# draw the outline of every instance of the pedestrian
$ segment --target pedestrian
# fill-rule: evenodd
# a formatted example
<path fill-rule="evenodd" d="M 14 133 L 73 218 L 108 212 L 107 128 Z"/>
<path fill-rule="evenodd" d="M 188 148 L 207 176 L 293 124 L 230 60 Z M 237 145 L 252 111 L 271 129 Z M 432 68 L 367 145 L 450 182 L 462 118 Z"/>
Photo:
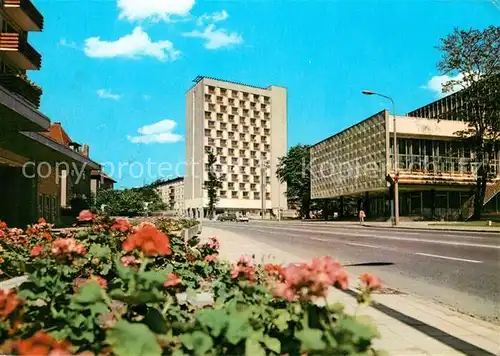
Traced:
<path fill-rule="evenodd" d="M 361 209 L 359 213 L 360 224 L 362 224 L 360 225 L 364 224 L 364 221 L 366 216 L 364 210 Z"/>

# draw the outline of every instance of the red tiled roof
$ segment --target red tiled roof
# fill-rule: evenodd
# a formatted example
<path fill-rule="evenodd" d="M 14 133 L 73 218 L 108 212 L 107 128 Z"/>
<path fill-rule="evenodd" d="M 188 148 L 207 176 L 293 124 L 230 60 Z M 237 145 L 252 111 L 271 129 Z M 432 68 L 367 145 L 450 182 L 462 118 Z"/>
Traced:
<path fill-rule="evenodd" d="M 43 135 L 50 138 L 55 141 L 63 145 L 68 146 L 72 141 L 68 134 L 65 131 L 62 127 L 60 123 L 55 123 L 50 126 L 48 132 L 42 132 Z"/>

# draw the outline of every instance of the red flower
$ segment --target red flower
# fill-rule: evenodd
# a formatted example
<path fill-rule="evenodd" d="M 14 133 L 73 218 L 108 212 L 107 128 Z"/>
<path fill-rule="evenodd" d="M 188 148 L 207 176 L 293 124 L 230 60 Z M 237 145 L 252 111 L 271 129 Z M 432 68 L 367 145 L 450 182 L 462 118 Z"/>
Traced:
<path fill-rule="evenodd" d="M 94 216 L 90 210 L 82 210 L 79 215 L 77 219 L 82 222 L 91 221 L 93 220 Z"/>
<path fill-rule="evenodd" d="M 112 230 L 118 231 L 124 233 L 125 233 L 131 230 L 132 227 L 128 219 L 119 217 L 117 218 L 116 218 L 114 223 L 111 227 Z"/>
<path fill-rule="evenodd" d="M 135 265 L 139 264 L 139 261 L 133 256 L 125 256 L 121 257 L 121 263 L 126 267 L 127 267 L 131 265 Z"/>
<path fill-rule="evenodd" d="M 93 281 L 98 283 L 103 289 L 107 289 L 107 281 L 103 278 L 99 276 L 95 276 L 86 279 L 84 278 L 76 278 L 73 283 L 74 283 L 75 290 L 78 291 L 83 285 Z"/>
<path fill-rule="evenodd" d="M 72 238 L 60 238 L 55 240 L 52 244 L 52 254 L 57 256 L 60 255 L 66 255 L 71 257 L 72 254 L 84 255 L 86 254 L 86 250 L 84 245 L 78 242 Z"/>
<path fill-rule="evenodd" d="M 215 254 L 211 254 L 213 255 L 206 256 L 204 259 L 205 262 L 215 262 L 217 259 L 217 255 Z"/>
<path fill-rule="evenodd" d="M 122 247 L 125 251 L 129 252 L 137 249 L 143 252 L 147 256 L 166 255 L 170 255 L 172 252 L 170 248 L 170 242 L 168 236 L 159 230 L 153 225 L 147 224 L 143 224 L 131 235 L 124 242 Z"/>
<path fill-rule="evenodd" d="M 41 216 L 38 220 L 38 224 L 47 224 L 46 220 L 42 217 Z"/>
<path fill-rule="evenodd" d="M 0 321 L 4 320 L 18 308 L 22 303 L 22 302 L 17 296 L 16 292 L 13 289 L 5 291 L 0 289 Z"/>
<path fill-rule="evenodd" d="M 37 245 L 33 247 L 31 251 L 31 255 L 32 257 L 36 257 L 40 255 L 43 251 L 44 250 L 44 246 L 42 245 Z"/>
<path fill-rule="evenodd" d="M 7 230 L 8 226 L 7 225 L 4 221 L 0 220 L 0 230 Z"/>
<path fill-rule="evenodd" d="M 170 273 L 167 278 L 163 285 L 166 287 L 172 287 L 181 284 L 182 282 L 178 275 L 175 273 Z"/>
<path fill-rule="evenodd" d="M 265 270 L 269 275 L 274 276 L 280 277 L 282 275 L 283 271 L 284 270 L 282 266 L 277 264 L 266 264 L 264 267 Z"/>
<path fill-rule="evenodd" d="M 253 283 L 255 276 L 255 268 L 251 258 L 247 256 L 241 256 L 239 260 L 233 265 L 233 269 L 231 272 L 231 279 L 238 279 L 240 278 L 248 280 L 251 283 Z"/>
<path fill-rule="evenodd" d="M 4 261 L 4 259 L 0 257 L 0 263 L 3 263 Z"/>
<path fill-rule="evenodd" d="M 372 274 L 364 272 L 360 277 L 361 282 L 369 289 L 372 290 L 376 290 L 381 288 L 382 286 L 381 280 L 376 276 Z"/>
<path fill-rule="evenodd" d="M 58 342 L 50 335 L 44 331 L 38 331 L 36 334 L 28 339 L 19 341 L 16 344 L 16 348 L 20 356 L 50 356 L 54 355 L 61 356 L 71 356 L 71 344 L 67 341 Z"/>

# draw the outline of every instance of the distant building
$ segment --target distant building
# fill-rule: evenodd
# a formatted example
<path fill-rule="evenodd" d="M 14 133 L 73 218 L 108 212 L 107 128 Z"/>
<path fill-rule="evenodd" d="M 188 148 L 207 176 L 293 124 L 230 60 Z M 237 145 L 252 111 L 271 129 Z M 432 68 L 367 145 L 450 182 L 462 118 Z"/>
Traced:
<path fill-rule="evenodd" d="M 416 110 L 406 116 L 396 116 L 396 123 L 398 139 L 399 205 L 400 216 L 408 216 L 422 218 L 467 219 L 472 215 L 471 198 L 476 181 L 474 152 L 457 139 L 456 132 L 466 129 L 466 122 L 453 120 L 452 109 L 461 102 L 454 95 Z M 393 116 L 387 111 L 382 111 L 322 141 L 311 147 L 311 193 L 313 199 L 353 197 L 358 198 L 358 209 L 363 208 L 368 217 L 390 217 L 390 203 L 392 196 L 389 192 L 387 176 L 394 178 Z M 497 150 L 495 160 L 491 163 L 490 172 L 492 179 L 488 186 L 484 203 L 488 211 L 498 212 L 500 205 L 499 193 L 500 189 L 500 151 Z M 446 109 L 450 114 L 446 119 L 436 120 Z M 409 115 L 421 115 L 417 117 Z"/>
<path fill-rule="evenodd" d="M 168 210 L 174 213 L 179 216 L 184 216 L 184 179 L 185 178 L 181 177 L 176 178 L 159 182 L 156 185 L 156 189 L 161 198 L 162 202 L 166 205 Z"/>
<path fill-rule="evenodd" d="M 278 159 L 287 153 L 287 88 L 275 86 L 264 88 L 207 77 L 196 77 L 194 86 L 186 93 L 186 163 L 185 186 L 185 208 L 191 217 L 203 217 L 208 203 L 208 197 L 204 185 L 208 178 L 208 152 L 212 151 L 218 158 L 214 168 L 223 185 L 218 194 L 220 199 L 216 210 L 259 213 L 263 207 L 268 211 L 287 207 L 286 186 L 280 183 L 276 177 L 276 168 Z"/>
<path fill-rule="evenodd" d="M 103 190 L 112 190 L 116 181 L 107 175 L 103 172 L 99 170 L 93 170 L 91 173 L 91 193 L 95 196 L 97 195 L 98 191 Z"/>

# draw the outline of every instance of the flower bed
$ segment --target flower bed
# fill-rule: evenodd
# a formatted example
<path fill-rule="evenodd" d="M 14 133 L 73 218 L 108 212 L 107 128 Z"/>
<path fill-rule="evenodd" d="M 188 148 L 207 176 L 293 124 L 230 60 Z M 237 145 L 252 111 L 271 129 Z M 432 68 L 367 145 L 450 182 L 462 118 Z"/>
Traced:
<path fill-rule="evenodd" d="M 219 242 L 214 238 L 203 244 L 196 237 L 186 241 L 174 234 L 167 234 L 173 227 L 160 219 L 143 221 L 134 226 L 125 218 L 112 219 L 84 212 L 79 217 L 92 223 L 88 229 L 75 232 L 53 233 L 50 225 L 41 220 L 24 231 L 8 228 L 0 221 L 0 269 L 10 276 L 28 274 L 28 280 L 15 290 L 0 291 L 0 354 L 31 355 L 301 355 L 375 355 L 379 353 L 372 348 L 372 340 L 379 335 L 373 324 L 365 318 L 346 314 L 341 304 L 319 306 L 317 300 L 325 300 L 329 287 L 348 288 L 347 275 L 336 261 L 328 257 L 297 265 L 257 265 L 251 258 L 243 256 L 232 265 L 218 258 Z M 368 273 L 362 277 L 362 292 L 357 301 L 368 304 L 371 291 L 380 287 L 380 281 Z"/>

